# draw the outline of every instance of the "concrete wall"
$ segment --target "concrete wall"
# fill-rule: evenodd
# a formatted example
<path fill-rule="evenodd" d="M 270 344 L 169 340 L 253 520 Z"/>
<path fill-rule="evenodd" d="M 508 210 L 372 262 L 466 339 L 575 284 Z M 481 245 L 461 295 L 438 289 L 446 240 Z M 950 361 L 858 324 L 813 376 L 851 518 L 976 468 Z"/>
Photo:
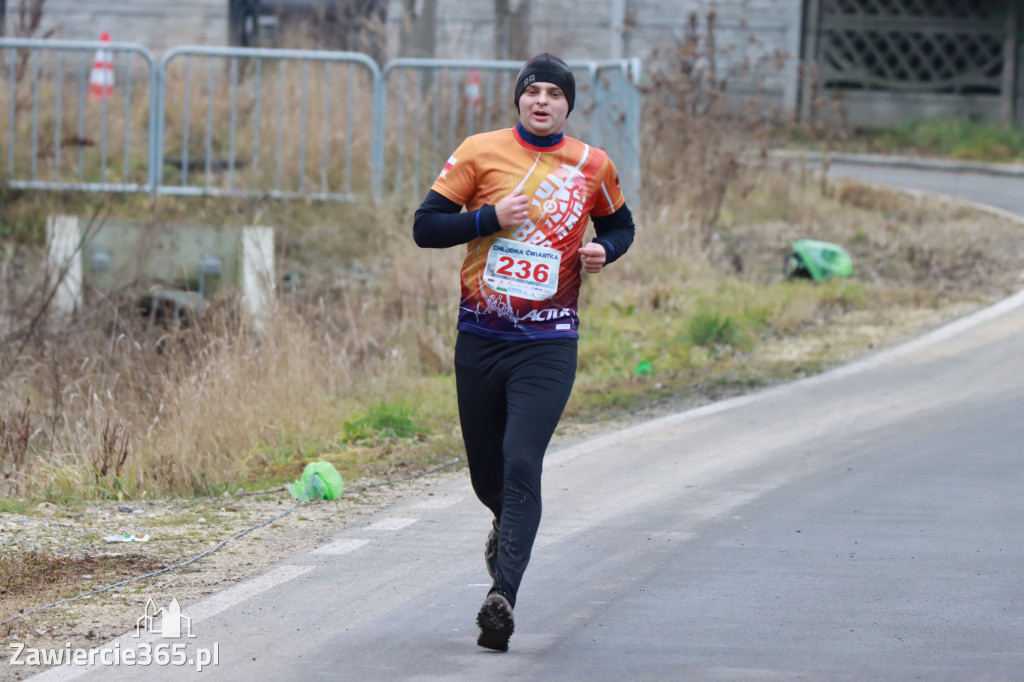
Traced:
<path fill-rule="evenodd" d="M 791 109 L 797 99 L 796 68 L 802 7 L 800 0 L 531 0 L 531 53 L 550 51 L 569 59 L 597 59 L 639 57 L 650 63 L 657 59 L 659 50 L 669 49 L 684 37 L 689 14 L 696 13 L 703 19 L 713 7 L 718 13 L 718 45 L 736 45 L 730 59 L 736 61 L 776 52 L 791 55 L 783 69 L 765 69 L 757 79 L 735 82 L 734 91 L 756 93 L 760 84 L 773 89 L 779 102 Z M 158 56 L 171 47 L 186 44 L 226 45 L 229 0 L 46 0 L 43 31 L 55 28 L 54 38 L 96 40 L 103 31 L 110 31 L 114 41 L 141 43 Z M 495 59 L 493 0 L 437 0 L 437 57 Z M 400 0 L 389 0 L 388 58 L 396 57 L 401 9 Z M 8 0 L 8 29 L 13 19 L 17 0 Z M 750 43 L 750 35 L 756 36 L 760 44 Z"/>
<path fill-rule="evenodd" d="M 746 60 L 761 66 L 749 70 L 746 77 L 733 76 L 729 91 L 735 94 L 764 95 L 763 88 L 772 93 L 771 99 L 788 111 L 795 111 L 798 89 L 798 66 L 802 12 L 802 0 L 725 0 L 714 2 L 691 0 L 634 0 L 628 4 L 635 8 L 635 27 L 626 33 L 624 49 L 626 56 L 644 58 L 645 62 L 658 62 L 657 52 L 683 41 L 689 16 L 696 13 L 703 28 L 708 13 L 714 9 L 716 16 L 716 39 L 719 47 L 729 51 L 720 64 L 719 73 L 726 76 L 740 72 L 739 64 Z"/>
<path fill-rule="evenodd" d="M 172 47 L 185 44 L 223 45 L 227 43 L 228 0 L 94 0 L 93 0 L 45 0 L 44 19 L 38 35 L 55 28 L 53 38 L 73 40 L 99 40 L 102 31 L 109 31 L 113 41 L 140 43 L 156 55 Z M 12 35 L 11 27 L 16 18 L 17 0 L 7 0 L 6 35 Z"/>
<path fill-rule="evenodd" d="M 717 39 L 720 46 L 735 45 L 722 65 L 723 73 L 746 57 L 756 61 L 761 55 L 787 55 L 781 68 L 764 68 L 755 78 L 734 80 L 733 92 L 760 95 L 762 85 L 774 91 L 773 98 L 791 112 L 797 104 L 797 70 L 802 12 L 801 0 L 607 0 L 533 0 L 531 8 L 531 53 L 549 51 L 572 60 L 597 60 L 622 57 L 639 57 L 652 66 L 684 38 L 689 16 L 696 12 L 703 28 L 706 15 L 714 8 L 717 13 Z M 437 56 L 441 58 L 471 58 L 490 59 L 495 57 L 493 1 L 487 0 L 438 0 L 437 23 L 438 29 Z M 389 13 L 389 57 L 397 56 L 397 40 L 400 17 L 400 3 L 392 1 Z M 751 43 L 752 34 L 759 42 Z"/>

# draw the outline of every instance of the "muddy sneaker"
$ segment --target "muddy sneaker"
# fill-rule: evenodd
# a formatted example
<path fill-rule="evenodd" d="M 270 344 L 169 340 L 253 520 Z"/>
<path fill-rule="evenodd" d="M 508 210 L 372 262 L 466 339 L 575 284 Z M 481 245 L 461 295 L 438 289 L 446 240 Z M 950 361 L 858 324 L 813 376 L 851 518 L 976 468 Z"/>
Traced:
<path fill-rule="evenodd" d="M 498 551 L 498 539 L 499 529 L 498 520 L 494 518 L 492 528 L 489 534 L 486 541 L 484 554 L 487 570 L 492 579 L 496 579 L 496 574 Z"/>
<path fill-rule="evenodd" d="M 508 643 L 514 629 L 513 610 L 508 600 L 503 596 L 497 593 L 492 593 L 487 596 L 477 616 L 477 623 L 481 631 L 477 643 L 481 647 L 504 652 L 508 650 Z"/>

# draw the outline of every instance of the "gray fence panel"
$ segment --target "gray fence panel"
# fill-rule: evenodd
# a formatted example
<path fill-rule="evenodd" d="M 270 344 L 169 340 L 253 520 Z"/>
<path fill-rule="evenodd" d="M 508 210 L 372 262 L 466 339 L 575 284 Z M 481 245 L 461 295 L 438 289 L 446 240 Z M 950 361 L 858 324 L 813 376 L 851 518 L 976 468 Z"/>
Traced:
<path fill-rule="evenodd" d="M 513 103 L 515 78 L 522 66 L 520 61 L 481 61 L 402 58 L 388 62 L 383 71 L 385 103 L 377 112 L 383 118 L 386 134 L 384 191 L 406 200 L 419 201 L 433 182 L 446 159 L 464 138 L 472 134 L 515 125 L 518 119 Z M 578 83 L 574 111 L 566 121 L 566 133 L 607 151 L 620 170 L 620 179 L 629 199 L 634 201 L 639 185 L 639 94 L 634 80 L 640 64 L 636 59 L 609 62 L 569 62 Z M 611 112 L 603 111 L 604 107 L 613 104 L 616 108 Z M 630 171 L 623 177 L 622 169 Z"/>
<path fill-rule="evenodd" d="M 128 192 L 148 191 L 152 186 L 153 125 L 152 112 L 157 90 L 155 60 L 146 47 L 129 43 L 24 39 L 0 39 L 0 112 L 6 119 L 0 129 L 0 147 L 3 151 L 2 174 L 8 186 L 21 189 L 75 190 Z M 101 50 L 110 53 L 114 85 L 112 96 L 103 88 L 99 97 L 90 95 L 90 74 Z"/>
<path fill-rule="evenodd" d="M 33 189 L 140 192 L 180 195 L 256 196 L 344 201 L 367 196 L 420 200 L 449 154 L 466 136 L 516 124 L 512 95 L 520 62 L 398 59 L 381 69 L 365 54 L 349 52 L 184 46 L 170 50 L 158 64 L 145 48 L 135 44 L 82 41 L 0 39 L 0 117 L 7 116 L 0 130 L 0 178 L 13 188 Z M 640 186 L 638 59 L 603 62 L 570 62 L 577 79 L 576 105 L 565 132 L 606 150 L 618 167 L 624 192 L 632 202 Z M 114 59 L 114 96 L 90 97 L 89 78 L 98 50 L 108 50 Z"/>
<path fill-rule="evenodd" d="M 384 123 L 386 164 L 382 191 L 404 198 L 415 200 L 422 199 L 446 159 L 465 137 L 492 129 L 514 125 L 516 121 L 512 101 L 515 77 L 521 67 L 521 62 L 399 58 L 390 62 L 383 69 L 384 99 L 378 113 Z M 468 79 L 474 72 L 479 81 L 477 95 L 467 94 Z"/>
<path fill-rule="evenodd" d="M 380 175 L 378 167 L 378 117 L 374 113 L 382 76 L 375 62 L 364 54 L 349 52 L 186 46 L 171 50 L 162 58 L 158 72 L 161 83 L 156 136 L 160 144 L 156 165 L 156 192 L 163 194 L 235 196 L 260 196 L 348 201 L 358 196 L 375 195 Z"/>
<path fill-rule="evenodd" d="M 642 67 L 639 59 L 597 62 L 593 71 L 594 79 L 590 89 L 594 103 L 589 141 L 606 151 L 618 170 L 621 188 L 628 201 L 634 205 L 638 202 L 641 183 L 641 95 L 639 89 Z"/>

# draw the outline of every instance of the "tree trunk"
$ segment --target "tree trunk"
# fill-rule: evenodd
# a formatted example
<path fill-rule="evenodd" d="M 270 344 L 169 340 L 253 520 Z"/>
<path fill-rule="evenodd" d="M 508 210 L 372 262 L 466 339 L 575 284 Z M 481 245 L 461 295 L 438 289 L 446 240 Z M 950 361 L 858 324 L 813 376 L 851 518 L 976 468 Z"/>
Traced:
<path fill-rule="evenodd" d="M 530 52 L 530 22 L 529 18 L 531 0 L 495 0 L 495 58 L 501 60 L 525 60 L 533 56 Z"/>
<path fill-rule="evenodd" d="M 432 58 L 436 56 L 436 20 L 437 0 L 402 0 L 401 7 L 399 56 L 414 58 Z"/>
<path fill-rule="evenodd" d="M 386 34 L 387 0 L 338 0 L 338 20 L 342 23 L 347 34 L 347 49 L 364 53 L 368 55 L 380 64 L 384 64 L 386 60 Z"/>

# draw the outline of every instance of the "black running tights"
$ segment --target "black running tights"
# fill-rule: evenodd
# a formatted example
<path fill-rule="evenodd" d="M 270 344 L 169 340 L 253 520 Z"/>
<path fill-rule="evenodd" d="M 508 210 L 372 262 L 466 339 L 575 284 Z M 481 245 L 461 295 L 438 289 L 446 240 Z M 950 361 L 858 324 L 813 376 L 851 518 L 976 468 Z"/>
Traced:
<path fill-rule="evenodd" d="M 503 594 L 513 606 L 534 543 L 541 515 L 541 476 L 544 453 L 570 395 L 577 366 L 577 341 L 573 339 L 514 341 L 493 340 L 460 331 L 455 348 L 456 379 L 460 417 L 472 485 L 477 496 L 493 513 L 500 526 L 496 577 L 491 591 Z"/>

